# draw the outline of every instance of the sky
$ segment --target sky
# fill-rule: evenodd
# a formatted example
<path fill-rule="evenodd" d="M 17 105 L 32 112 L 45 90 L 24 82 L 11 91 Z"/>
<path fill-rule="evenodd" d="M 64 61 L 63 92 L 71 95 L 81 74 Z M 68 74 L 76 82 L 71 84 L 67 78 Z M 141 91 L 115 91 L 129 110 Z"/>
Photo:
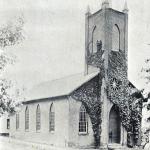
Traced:
<path fill-rule="evenodd" d="M 23 33 L 25 36 L 25 40 L 20 44 L 12 47 L 8 47 L 5 51 L 8 53 L 11 53 L 17 57 L 16 63 L 12 66 L 8 66 L 6 70 L 5 75 L 8 79 L 12 80 L 16 80 L 18 84 L 27 87 L 27 89 L 31 88 L 37 84 L 49 80 L 51 80 L 65 76 L 82 72 L 84 71 L 84 38 L 85 26 L 84 22 L 85 13 L 88 5 L 89 5 L 92 13 L 97 11 L 97 10 L 101 9 L 101 0 L 35 0 L 13 0 L 0 0 L 0 26 L 4 25 L 10 20 L 18 16 L 23 16 L 25 21 Z M 142 88 L 145 86 L 143 81 L 140 76 L 140 71 L 143 65 L 146 58 L 150 57 L 150 46 L 148 45 L 150 42 L 150 34 L 149 36 L 150 28 L 150 1 L 148 0 L 140 1 L 142 0 L 134 0 L 130 1 L 128 0 L 129 16 L 129 50 L 128 54 L 129 60 L 129 78 L 138 88 Z M 124 6 L 125 0 L 111 0 L 111 7 L 117 10 L 122 11 Z"/>

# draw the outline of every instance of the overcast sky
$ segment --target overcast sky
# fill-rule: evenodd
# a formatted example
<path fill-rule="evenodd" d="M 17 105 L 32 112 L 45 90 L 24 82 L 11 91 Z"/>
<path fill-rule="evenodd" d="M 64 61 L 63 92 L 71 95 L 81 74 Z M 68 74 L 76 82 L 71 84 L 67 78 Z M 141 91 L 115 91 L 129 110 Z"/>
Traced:
<path fill-rule="evenodd" d="M 83 72 L 84 68 L 84 16 L 87 6 L 90 4 L 91 12 L 95 12 L 101 8 L 101 0 L 33 0 L 0 0 L 0 25 L 4 25 L 8 21 L 12 19 L 17 16 L 23 16 L 25 20 L 24 33 L 26 38 L 23 43 L 13 47 L 7 49 L 7 52 L 12 53 L 17 56 L 17 60 L 16 64 L 12 66 L 7 68 L 6 76 L 10 79 L 15 80 L 21 84 L 27 86 L 28 88 L 43 81 L 55 79 L 64 76 L 81 72 Z M 146 58 L 150 57 L 150 46 L 147 44 L 150 43 L 149 35 L 150 29 L 150 1 L 148 0 L 140 1 L 142 0 L 128 0 L 129 14 L 129 78 L 136 86 L 141 87 L 143 86 L 141 81 L 139 79 L 139 74 L 142 67 Z M 111 7 L 120 11 L 122 11 L 124 4 L 124 0 L 111 0 Z"/>

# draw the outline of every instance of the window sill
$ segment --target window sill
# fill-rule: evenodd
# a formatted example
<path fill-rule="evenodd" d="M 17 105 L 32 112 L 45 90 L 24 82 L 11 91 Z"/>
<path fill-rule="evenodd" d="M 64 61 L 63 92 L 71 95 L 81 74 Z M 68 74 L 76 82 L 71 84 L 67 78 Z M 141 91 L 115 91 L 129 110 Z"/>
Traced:
<path fill-rule="evenodd" d="M 40 133 L 40 130 L 36 130 L 36 133 Z"/>
<path fill-rule="evenodd" d="M 29 132 L 29 129 L 25 129 L 25 132 Z"/>
<path fill-rule="evenodd" d="M 119 143 L 109 143 L 108 146 L 109 148 L 114 149 L 115 148 L 119 149 L 123 146 Z"/>
<path fill-rule="evenodd" d="M 52 134 L 54 134 L 54 131 L 48 131 Z"/>
<path fill-rule="evenodd" d="M 79 132 L 78 135 L 81 136 L 85 136 L 89 134 L 86 132 Z"/>

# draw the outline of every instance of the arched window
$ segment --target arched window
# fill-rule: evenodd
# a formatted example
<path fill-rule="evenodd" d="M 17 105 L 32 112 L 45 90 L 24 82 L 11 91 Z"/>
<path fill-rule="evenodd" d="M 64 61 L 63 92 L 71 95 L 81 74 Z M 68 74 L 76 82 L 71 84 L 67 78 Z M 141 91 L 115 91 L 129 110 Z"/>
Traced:
<path fill-rule="evenodd" d="M 79 115 L 79 133 L 87 133 L 88 131 L 88 122 L 86 110 L 84 106 L 82 105 L 81 104 Z"/>
<path fill-rule="evenodd" d="M 119 108 L 114 105 L 111 109 L 109 117 L 109 143 L 120 143 L 121 133 L 121 123 L 119 113 Z"/>
<path fill-rule="evenodd" d="M 97 38 L 96 35 L 96 24 L 93 28 L 92 33 L 92 51 L 91 49 L 92 53 L 93 53 L 97 52 L 96 43 Z"/>
<path fill-rule="evenodd" d="M 41 127 L 41 118 L 40 105 L 37 105 L 36 114 L 36 131 L 40 131 Z"/>
<path fill-rule="evenodd" d="M 17 113 L 16 116 L 16 130 L 19 129 L 19 113 Z"/>
<path fill-rule="evenodd" d="M 112 35 L 113 33 L 112 38 L 112 50 L 115 51 L 119 51 L 120 49 L 120 30 L 117 24 L 116 23 L 113 27 L 113 31 Z"/>
<path fill-rule="evenodd" d="M 55 115 L 54 104 L 52 103 L 50 107 L 49 116 L 49 131 L 51 132 L 55 130 Z"/>
<path fill-rule="evenodd" d="M 29 112 L 28 105 L 25 110 L 25 130 L 29 130 Z"/>
<path fill-rule="evenodd" d="M 88 48 L 89 54 L 93 54 L 94 53 L 98 50 L 95 49 L 96 46 L 95 45 L 96 43 L 95 42 L 97 39 L 95 32 L 96 34 L 95 29 L 96 31 L 96 25 L 94 26 L 93 27 L 93 28 L 90 34 L 90 40 L 88 42 Z"/>

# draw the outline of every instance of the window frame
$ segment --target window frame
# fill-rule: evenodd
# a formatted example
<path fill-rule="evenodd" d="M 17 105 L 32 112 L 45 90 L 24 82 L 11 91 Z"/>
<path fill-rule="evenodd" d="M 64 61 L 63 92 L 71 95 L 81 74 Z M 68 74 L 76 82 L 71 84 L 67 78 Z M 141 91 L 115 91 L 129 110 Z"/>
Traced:
<path fill-rule="evenodd" d="M 29 131 L 29 108 L 30 107 L 26 106 L 25 113 L 25 131 Z"/>
<path fill-rule="evenodd" d="M 50 106 L 49 115 L 49 132 L 54 133 L 55 131 L 55 110 L 53 102 Z"/>
<path fill-rule="evenodd" d="M 82 104 L 79 111 L 79 118 L 78 131 L 79 135 L 87 135 L 88 133 L 88 114 L 87 114 L 85 106 Z M 86 131 L 81 131 L 81 129 L 84 130 Z M 83 120 L 82 122 L 80 121 Z"/>
<path fill-rule="evenodd" d="M 16 113 L 16 130 L 19 130 L 19 113 Z"/>
<path fill-rule="evenodd" d="M 40 105 L 38 103 L 36 110 L 36 132 L 40 132 L 41 128 L 41 114 Z"/>
<path fill-rule="evenodd" d="M 118 36 L 118 48 L 120 49 L 113 49 L 114 47 L 114 43 L 113 42 L 117 42 L 112 39 L 112 47 L 112 51 L 119 52 L 121 50 L 120 47 L 121 40 L 120 37 L 121 39 L 121 34 L 119 26 L 116 24 L 115 23 L 113 27 L 113 31 L 112 35 L 113 33 L 112 38 L 117 35 L 114 35 L 114 27 L 116 29 L 117 33 L 116 33 Z"/>

